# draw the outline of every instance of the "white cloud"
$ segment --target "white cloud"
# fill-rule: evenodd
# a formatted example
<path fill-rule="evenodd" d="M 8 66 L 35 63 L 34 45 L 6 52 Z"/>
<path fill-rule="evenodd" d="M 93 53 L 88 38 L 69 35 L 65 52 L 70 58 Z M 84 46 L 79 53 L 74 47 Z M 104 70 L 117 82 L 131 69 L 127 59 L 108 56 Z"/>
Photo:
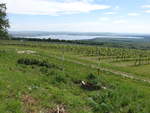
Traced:
<path fill-rule="evenodd" d="M 116 20 L 112 22 L 115 24 L 126 24 L 128 22 L 125 20 Z"/>
<path fill-rule="evenodd" d="M 15 31 L 22 30 L 26 30 L 31 31 L 35 30 L 39 31 L 69 31 L 76 32 L 74 31 L 81 32 L 122 32 L 139 33 L 149 33 L 150 25 L 150 24 L 146 23 L 126 22 L 128 23 L 122 24 L 110 23 L 106 23 L 98 21 L 96 22 L 82 22 L 74 23 L 76 22 L 70 23 L 61 23 L 63 24 L 57 23 L 59 24 L 48 23 L 40 25 L 38 24 L 31 25 L 30 23 L 18 24 L 13 24 L 11 30 L 17 30 Z"/>
<path fill-rule="evenodd" d="M 141 14 L 137 13 L 128 13 L 128 16 L 139 16 Z"/>
<path fill-rule="evenodd" d="M 119 6 L 115 6 L 114 10 L 119 10 L 120 7 Z"/>
<path fill-rule="evenodd" d="M 115 12 L 107 12 L 103 14 L 109 15 L 113 15 L 117 13 Z"/>
<path fill-rule="evenodd" d="M 147 10 L 144 12 L 149 13 L 150 13 L 150 10 Z"/>
<path fill-rule="evenodd" d="M 140 6 L 146 10 L 143 12 L 148 13 L 150 13 L 150 5 L 142 5 L 144 6 Z"/>
<path fill-rule="evenodd" d="M 107 9 L 111 7 L 107 5 L 101 5 L 92 3 L 93 0 L 60 0 L 59 2 L 55 0 L 2 0 L 2 2 L 7 3 L 8 11 L 8 13 L 19 14 L 26 14 L 43 15 L 52 15 L 61 14 L 68 13 L 66 14 L 75 13 L 84 13 L 92 11 L 97 10 Z"/>
<path fill-rule="evenodd" d="M 150 8 L 150 5 L 142 5 L 144 6 L 140 6 L 143 8 Z"/>
<path fill-rule="evenodd" d="M 111 19 L 107 17 L 102 17 L 98 19 L 101 21 L 109 21 Z"/>

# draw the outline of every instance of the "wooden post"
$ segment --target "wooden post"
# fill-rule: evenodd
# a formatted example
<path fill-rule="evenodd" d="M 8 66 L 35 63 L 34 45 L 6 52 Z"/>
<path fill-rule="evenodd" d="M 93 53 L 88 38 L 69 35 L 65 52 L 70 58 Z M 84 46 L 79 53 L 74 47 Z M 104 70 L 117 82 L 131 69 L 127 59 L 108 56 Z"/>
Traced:
<path fill-rule="evenodd" d="M 63 69 L 62 70 L 64 74 L 64 59 L 65 61 L 64 55 L 65 51 L 64 53 L 64 49 L 63 47 L 62 54 L 62 63 Z"/>
<path fill-rule="evenodd" d="M 99 56 L 98 61 L 98 67 L 97 72 L 98 70 L 98 75 L 100 75 L 100 60 L 101 60 Z"/>

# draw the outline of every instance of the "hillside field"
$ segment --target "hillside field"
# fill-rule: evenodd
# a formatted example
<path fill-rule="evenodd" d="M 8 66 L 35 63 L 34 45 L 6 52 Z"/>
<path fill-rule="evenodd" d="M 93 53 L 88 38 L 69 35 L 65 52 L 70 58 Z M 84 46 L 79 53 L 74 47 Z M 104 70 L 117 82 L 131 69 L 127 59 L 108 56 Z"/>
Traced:
<path fill-rule="evenodd" d="M 111 48 L 96 46 L 79 45 L 71 44 L 63 44 L 42 42 L 22 41 L 4 40 L 0 40 L 0 113 L 150 113 L 150 51 L 148 50 L 127 49 L 115 48 Z"/>

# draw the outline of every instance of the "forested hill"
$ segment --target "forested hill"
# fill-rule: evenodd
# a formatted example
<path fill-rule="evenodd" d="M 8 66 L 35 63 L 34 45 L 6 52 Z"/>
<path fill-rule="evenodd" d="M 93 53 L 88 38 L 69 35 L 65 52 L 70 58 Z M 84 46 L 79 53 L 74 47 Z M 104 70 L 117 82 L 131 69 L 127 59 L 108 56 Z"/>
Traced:
<path fill-rule="evenodd" d="M 13 40 L 28 41 L 32 41 L 45 42 L 54 43 L 52 42 L 56 43 L 60 43 L 75 44 L 90 45 L 96 46 L 109 47 L 122 48 L 137 49 L 149 50 L 150 48 L 150 39 L 147 40 L 147 41 L 144 39 L 118 39 L 104 38 L 106 39 L 102 38 L 98 38 L 87 40 L 66 40 L 52 39 L 50 38 L 46 39 L 30 38 L 21 38 L 17 37 L 19 38 L 12 38 Z"/>
<path fill-rule="evenodd" d="M 52 32 L 36 31 L 10 31 L 9 34 L 10 34 L 14 37 L 19 37 L 32 38 L 30 37 L 35 38 L 35 37 L 44 38 L 46 36 L 48 38 L 61 39 L 70 40 L 74 40 L 81 39 L 79 40 L 86 39 L 84 40 L 88 39 L 103 38 L 109 38 L 120 39 L 118 38 L 125 39 L 143 39 L 150 40 L 150 34 L 142 34 L 126 33 L 113 33 L 105 32 L 107 33 L 103 32 Z"/>
<path fill-rule="evenodd" d="M 107 47 L 125 48 L 138 49 L 150 49 L 150 35 L 146 34 L 133 34 L 125 33 L 127 34 L 119 33 L 100 33 L 94 32 L 96 33 L 78 32 L 50 32 L 32 31 L 20 31 L 18 32 L 10 32 L 10 34 L 15 38 L 11 38 L 17 40 L 35 41 L 51 42 L 75 44 L 93 45 Z"/>

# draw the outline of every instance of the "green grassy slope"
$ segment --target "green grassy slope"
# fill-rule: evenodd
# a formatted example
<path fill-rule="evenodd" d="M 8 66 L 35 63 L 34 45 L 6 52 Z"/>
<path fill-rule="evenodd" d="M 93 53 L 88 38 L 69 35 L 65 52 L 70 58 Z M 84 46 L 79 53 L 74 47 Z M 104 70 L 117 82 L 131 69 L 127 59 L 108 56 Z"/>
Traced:
<path fill-rule="evenodd" d="M 8 42 L 4 41 L 5 45 L 0 45 L 0 113 L 55 113 L 57 107 L 62 106 L 66 113 L 150 113 L 150 84 L 121 77 L 108 72 L 100 72 L 99 76 L 96 69 L 95 69 L 65 60 L 63 62 L 62 53 L 62 51 L 58 51 L 54 49 L 46 43 L 41 43 L 45 46 L 43 47 L 38 43 L 28 42 L 33 46 L 24 46 L 19 42 L 21 45 L 6 45 L 13 42 L 10 41 Z M 96 90 L 88 90 L 85 88 L 81 88 L 81 81 L 89 82 L 100 86 L 100 89 Z M 77 59 L 75 60 L 86 62 L 81 59 L 80 55 L 74 55 L 69 52 L 65 52 L 65 59 Z M 19 59 L 28 59 L 31 61 L 21 63 L 17 63 Z M 26 50 L 34 51 L 36 53 L 27 53 Z M 54 56 L 58 56 L 62 59 L 58 59 L 57 57 L 51 57 Z M 90 61 L 86 63 L 95 63 Z M 92 77 L 88 76 L 92 73 Z M 47 64 L 52 65 L 47 67 Z M 23 51 L 26 53 L 19 53 Z M 36 60 L 39 63 L 35 63 Z M 46 64 L 41 64 L 44 62 Z"/>

